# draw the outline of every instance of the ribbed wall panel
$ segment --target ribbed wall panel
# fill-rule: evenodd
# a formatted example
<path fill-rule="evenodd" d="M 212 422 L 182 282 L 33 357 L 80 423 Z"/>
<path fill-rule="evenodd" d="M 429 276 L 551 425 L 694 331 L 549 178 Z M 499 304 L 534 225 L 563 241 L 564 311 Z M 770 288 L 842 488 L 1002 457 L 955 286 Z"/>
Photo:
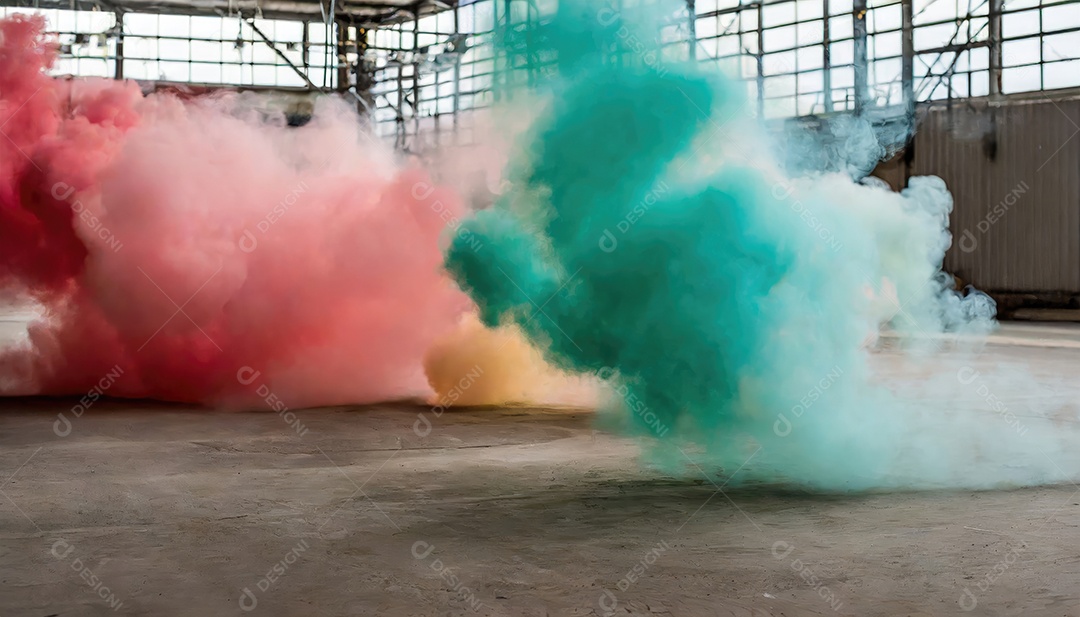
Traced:
<path fill-rule="evenodd" d="M 945 179 L 954 196 L 955 206 L 951 221 L 954 243 L 946 257 L 945 268 L 983 290 L 1002 292 L 1080 293 L 1080 101 L 1010 102 L 999 108 L 973 107 L 969 104 L 927 109 L 920 118 L 911 175 L 937 175 Z"/>

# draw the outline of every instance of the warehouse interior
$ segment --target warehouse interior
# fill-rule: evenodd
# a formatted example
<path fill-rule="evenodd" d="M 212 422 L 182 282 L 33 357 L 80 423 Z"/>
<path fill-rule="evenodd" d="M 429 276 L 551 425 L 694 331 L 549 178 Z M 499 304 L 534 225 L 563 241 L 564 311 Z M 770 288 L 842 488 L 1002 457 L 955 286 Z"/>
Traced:
<path fill-rule="evenodd" d="M 971 251 L 951 250 L 946 267 L 963 281 L 993 294 L 1005 308 L 1039 307 L 1076 308 L 1080 271 L 1047 266 L 1074 263 L 1080 250 L 1074 241 L 1072 212 L 1080 196 L 1075 173 L 1079 145 L 1068 137 L 1077 130 L 1075 101 L 1080 83 L 1080 22 L 1073 2 L 1023 2 L 938 0 L 933 2 L 715 2 L 691 2 L 665 25 L 664 53 L 675 59 L 688 59 L 748 81 L 755 114 L 777 124 L 816 125 L 834 115 L 853 112 L 880 122 L 906 122 L 907 115 L 918 114 L 910 140 L 875 173 L 899 190 L 912 175 L 939 174 L 954 190 L 956 231 L 978 234 Z M 338 5 L 313 2 L 34 2 L 5 3 L 3 14 L 44 11 L 63 47 L 53 72 L 56 76 L 95 76 L 137 80 L 146 92 L 165 88 L 200 94 L 223 88 L 265 91 L 298 122 L 311 113 L 311 97 L 331 93 L 346 97 L 399 151 L 421 155 L 443 145 L 473 143 L 475 111 L 490 107 L 498 97 L 500 57 L 490 47 L 498 24 L 544 20 L 558 3 L 517 0 L 462 2 L 368 2 Z M 1034 207 L 1014 211 L 1009 226 L 987 225 L 985 207 L 991 197 L 1019 190 Z M 525 57 L 526 74 L 543 70 L 543 61 Z M 1020 184 L 1035 174 L 1059 179 L 1052 183 Z"/>
<path fill-rule="evenodd" d="M 699 373 L 691 335 L 652 355 L 670 359 L 671 388 L 661 394 L 628 379 L 629 368 L 566 360 L 592 351 L 556 297 L 578 276 L 577 271 L 539 297 L 507 261 L 492 261 L 528 302 L 513 334 L 484 314 L 496 302 L 450 256 L 445 263 L 472 308 L 424 276 L 435 275 L 428 256 L 379 279 L 384 254 L 341 249 L 343 229 L 357 244 L 413 246 L 405 231 L 345 215 L 386 205 L 362 194 L 366 183 L 419 204 L 410 221 L 440 267 L 457 246 L 439 235 L 444 223 L 475 252 L 502 246 L 480 225 L 462 234 L 471 216 L 497 207 L 522 159 L 538 174 L 561 167 L 503 154 L 508 109 L 523 125 L 550 106 L 514 97 L 547 81 L 560 62 L 531 46 L 560 13 L 560 0 L 0 0 L 0 19 L 43 14 L 57 60 L 46 71 L 52 81 L 73 88 L 89 79 L 132 83 L 146 100 L 180 101 L 183 110 L 236 95 L 259 119 L 236 133 L 254 144 L 228 149 L 231 112 L 209 117 L 207 134 L 223 131 L 215 147 L 185 150 L 187 140 L 101 149 L 124 162 L 177 163 L 176 186 L 198 185 L 200 166 L 189 162 L 220 149 L 237 160 L 236 181 L 269 185 L 259 209 L 279 205 L 278 215 L 235 223 L 251 239 L 254 260 L 286 243 L 312 243 L 258 267 L 321 283 L 323 262 L 359 262 L 333 270 L 325 287 L 293 297 L 284 282 L 241 318 L 262 336 L 226 336 L 218 318 L 234 301 L 186 307 L 228 265 L 194 267 L 190 281 L 171 286 L 174 264 L 127 236 L 119 238 L 144 260 L 133 275 L 170 302 L 142 327 L 141 296 L 126 278 L 113 292 L 92 246 L 78 258 L 87 262 L 86 291 L 116 297 L 100 302 L 102 314 L 138 324 L 132 362 L 71 360 L 99 340 L 80 329 L 51 339 L 51 297 L 7 288 L 17 268 L 38 275 L 17 252 L 0 253 L 0 613 L 13 615 L 1073 615 L 1080 609 L 1080 394 L 1070 364 L 1080 360 L 1080 0 L 606 0 L 588 5 L 597 22 L 648 13 L 658 35 L 648 54 L 629 30 L 614 31 L 614 50 L 600 65 L 673 79 L 659 65 L 727 76 L 738 87 L 731 115 L 705 125 L 711 139 L 741 123 L 760 128 L 761 142 L 776 139 L 782 173 L 845 172 L 852 120 L 871 128 L 872 160 L 853 173 L 852 204 L 914 210 L 924 176 L 938 176 L 951 196 L 939 246 L 914 232 L 895 241 L 899 251 L 942 253 L 906 297 L 900 275 L 865 291 L 875 302 L 887 300 L 880 331 L 852 333 L 831 321 L 837 307 L 808 293 L 789 325 L 805 330 L 804 347 L 758 345 L 791 405 L 764 408 L 766 439 L 710 457 L 718 440 L 664 442 L 668 427 L 710 386 L 677 375 Z M 0 98 L 0 154 L 26 160 L 0 205 L 32 203 L 48 179 L 65 178 L 88 206 L 106 194 L 138 200 L 119 188 L 123 167 L 102 176 L 100 195 L 85 175 L 52 176 L 49 139 L 38 153 L 11 135 L 22 105 Z M 842 429 L 816 425 L 800 474 L 771 472 L 796 459 L 763 457 L 789 442 L 780 421 L 826 422 L 826 405 L 851 410 Z M 427 326 L 385 327 L 394 336 L 307 324 L 352 319 L 388 323 L 423 304 L 444 336 L 431 345 Z M 901 216 L 865 228 L 823 216 L 811 230 L 829 243 L 834 232 L 850 247 L 908 225 Z M 320 290 L 369 285 L 372 295 L 415 277 L 432 295 L 410 289 L 402 303 L 371 311 L 362 297 Z M 637 196 L 645 206 L 604 230 L 618 256 L 668 186 Z M 891 435 L 900 464 L 883 473 L 855 458 L 823 462 L 823 452 L 873 450 Z M 284 209 L 315 194 L 343 206 L 315 216 L 292 237 L 271 238 L 296 217 Z M 890 414 L 887 399 L 860 397 L 866 380 L 902 399 L 917 420 L 863 420 Z M 307 365 L 282 377 L 250 359 L 281 347 Z M 411 356 L 409 379 L 352 356 Z M 738 428 L 752 405 L 698 426 Z M 926 288 L 945 284 L 943 306 L 921 311 Z M 600 89 L 583 98 L 616 114 L 616 97 Z M 769 388 L 745 376 L 730 387 L 741 396 Z M 338 337 L 341 350 L 313 353 L 305 342 Z M 283 166 L 250 172 L 280 147 Z M 759 354 L 723 356 L 737 366 L 757 366 Z M 513 394 L 473 384 L 488 379 L 513 383 Z M 619 144 L 652 134 L 628 123 Z M 145 182 L 143 208 L 166 199 Z M 522 192 L 516 208 L 559 190 Z M 641 274 L 641 295 L 668 289 Z M 687 157 L 700 163 L 711 154 L 703 141 Z M 548 156 L 561 141 L 525 145 Z M 244 199 L 226 188 L 214 206 Z M 652 416 L 658 400 L 681 410 Z M 862 269 L 820 271 L 821 281 Z M 188 227 L 184 216 L 165 219 L 161 226 Z M 175 253 L 198 252 L 182 235 Z M 593 190 L 567 171 L 573 191 Z M 762 189 L 785 200 L 795 189 Z M 625 337 L 648 338 L 646 324 Z"/>

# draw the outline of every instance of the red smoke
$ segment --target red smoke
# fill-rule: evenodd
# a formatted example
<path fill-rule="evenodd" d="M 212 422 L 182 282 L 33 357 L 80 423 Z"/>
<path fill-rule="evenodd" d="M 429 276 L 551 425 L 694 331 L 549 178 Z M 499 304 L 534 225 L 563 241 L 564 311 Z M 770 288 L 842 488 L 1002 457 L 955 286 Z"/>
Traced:
<path fill-rule="evenodd" d="M 55 57 L 55 47 L 42 36 L 43 19 L 15 16 L 0 24 L 0 294 L 26 295 L 47 309 L 47 318 L 32 325 L 29 343 L 0 352 L 0 373 L 18 382 L 5 393 L 80 394 L 108 377 L 110 395 L 251 406 L 261 404 L 269 391 L 290 407 L 385 400 L 427 393 L 420 361 L 430 344 L 453 328 L 470 301 L 442 274 L 439 241 L 448 212 L 461 213 L 460 199 L 418 170 L 401 167 L 384 147 L 359 130 L 353 112 L 335 100 L 320 101 L 313 121 L 302 128 L 287 128 L 283 118 L 268 119 L 240 94 L 184 102 L 167 93 L 143 97 L 137 85 L 104 80 L 56 80 L 43 74 Z"/>

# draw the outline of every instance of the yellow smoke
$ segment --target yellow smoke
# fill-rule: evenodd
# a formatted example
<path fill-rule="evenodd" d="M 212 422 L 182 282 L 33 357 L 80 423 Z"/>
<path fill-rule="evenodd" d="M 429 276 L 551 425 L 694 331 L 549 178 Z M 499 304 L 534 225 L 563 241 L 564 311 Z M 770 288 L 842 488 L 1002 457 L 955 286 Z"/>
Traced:
<path fill-rule="evenodd" d="M 463 318 L 457 329 L 432 346 L 425 357 L 424 368 L 429 384 L 436 393 L 435 404 L 445 407 L 518 404 L 545 406 L 556 405 L 594 407 L 599 399 L 600 386 L 596 380 L 568 374 L 548 364 L 537 349 L 528 342 L 517 326 L 505 326 L 494 329 L 485 328 L 474 314 L 469 314 Z"/>

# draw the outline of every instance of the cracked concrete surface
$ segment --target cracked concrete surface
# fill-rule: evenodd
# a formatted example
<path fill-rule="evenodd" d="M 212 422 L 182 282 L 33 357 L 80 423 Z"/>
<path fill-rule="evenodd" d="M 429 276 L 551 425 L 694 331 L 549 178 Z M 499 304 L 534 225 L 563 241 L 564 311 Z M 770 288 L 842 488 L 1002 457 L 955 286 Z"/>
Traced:
<path fill-rule="evenodd" d="M 299 616 L 408 615 L 605 615 L 727 615 L 943 615 L 970 612 L 974 615 L 1075 615 L 1080 609 L 1080 490 L 1072 485 L 989 492 L 964 491 L 824 496 L 766 489 L 718 491 L 706 477 L 670 478 L 640 467 L 634 442 L 596 430 L 590 411 L 562 409 L 492 409 L 449 412 L 434 421 L 430 435 L 420 439 L 411 428 L 422 407 L 403 405 L 305 410 L 298 413 L 308 431 L 302 438 L 275 413 L 227 413 L 145 401 L 100 400 L 61 438 L 54 431 L 56 416 L 74 403 L 65 399 L 31 398 L 0 400 L 0 615 L 234 615 Z M 1006 341 L 994 352 L 1065 376 L 1080 351 L 1067 345 L 1038 346 L 1032 341 L 1072 341 L 1080 330 L 1026 328 L 1002 333 L 1030 346 Z"/>

